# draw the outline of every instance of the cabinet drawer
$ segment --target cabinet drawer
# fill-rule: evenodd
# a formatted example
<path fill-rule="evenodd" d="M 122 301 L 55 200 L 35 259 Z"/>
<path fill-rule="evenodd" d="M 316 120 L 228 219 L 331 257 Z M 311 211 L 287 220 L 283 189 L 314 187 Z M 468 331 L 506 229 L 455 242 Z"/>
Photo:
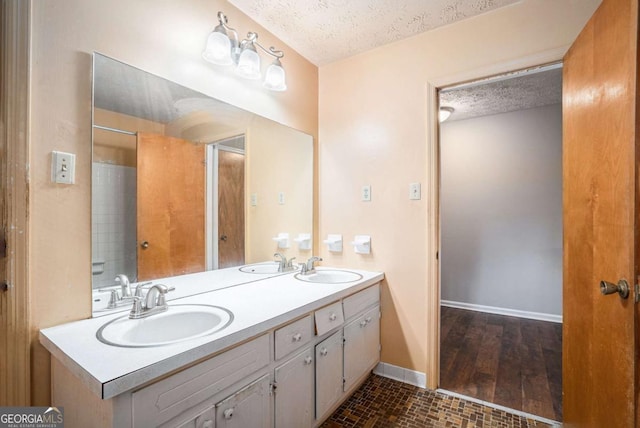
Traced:
<path fill-rule="evenodd" d="M 285 356 L 308 343 L 311 339 L 313 335 L 313 328 L 311 315 L 310 315 L 285 326 L 275 331 L 275 359 L 277 360 Z"/>
<path fill-rule="evenodd" d="M 343 311 L 341 302 L 335 302 L 335 303 L 315 311 L 315 321 L 316 331 L 318 336 L 322 335 L 341 325 L 344 321 Z"/>
<path fill-rule="evenodd" d="M 139 427 L 158 426 L 183 413 L 263 367 L 267 366 L 269 362 L 269 335 L 266 334 L 251 341 L 229 350 L 187 369 L 133 393 L 132 397 L 133 405 L 133 427 Z"/>
<path fill-rule="evenodd" d="M 346 320 L 356 315 L 365 309 L 379 302 L 380 298 L 380 284 L 376 284 L 373 286 L 368 288 L 348 297 L 343 300 L 344 314 Z"/>

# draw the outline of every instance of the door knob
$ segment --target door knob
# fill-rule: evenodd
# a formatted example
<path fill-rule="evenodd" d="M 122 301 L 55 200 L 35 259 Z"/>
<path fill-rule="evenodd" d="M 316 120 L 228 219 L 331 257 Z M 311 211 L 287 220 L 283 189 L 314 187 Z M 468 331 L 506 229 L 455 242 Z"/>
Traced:
<path fill-rule="evenodd" d="M 141 247 L 144 249 L 146 249 L 150 246 L 149 245 L 148 241 L 144 241 L 141 243 Z"/>
<path fill-rule="evenodd" d="M 228 239 L 227 235 L 221 235 L 220 238 L 221 241 L 227 241 L 227 237 Z"/>
<path fill-rule="evenodd" d="M 622 299 L 627 299 L 629 295 L 629 284 L 625 279 L 621 279 L 615 284 L 605 281 L 600 281 L 600 290 L 603 295 L 607 295 L 611 294 L 618 293 Z"/>

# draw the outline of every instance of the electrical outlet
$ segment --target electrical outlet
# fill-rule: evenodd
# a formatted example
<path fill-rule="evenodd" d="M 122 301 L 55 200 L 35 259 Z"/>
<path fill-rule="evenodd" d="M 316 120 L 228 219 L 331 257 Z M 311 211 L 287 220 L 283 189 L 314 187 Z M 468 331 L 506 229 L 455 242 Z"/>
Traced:
<path fill-rule="evenodd" d="M 420 200 L 421 198 L 421 184 L 419 183 L 410 183 L 409 188 L 409 199 L 412 200 Z"/>
<path fill-rule="evenodd" d="M 55 183 L 64 184 L 75 184 L 75 154 L 53 151 L 51 159 L 51 181 Z"/>
<path fill-rule="evenodd" d="M 362 187 L 361 200 L 364 201 L 371 201 L 371 187 L 370 185 L 366 185 Z"/>
<path fill-rule="evenodd" d="M 278 197 L 278 202 L 280 205 L 284 205 L 285 203 L 285 196 L 284 192 L 279 192 Z"/>

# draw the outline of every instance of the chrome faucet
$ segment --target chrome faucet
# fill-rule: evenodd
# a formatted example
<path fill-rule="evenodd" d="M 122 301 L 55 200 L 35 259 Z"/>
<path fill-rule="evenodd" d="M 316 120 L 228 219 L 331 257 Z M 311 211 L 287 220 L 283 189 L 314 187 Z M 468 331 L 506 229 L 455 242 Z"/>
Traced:
<path fill-rule="evenodd" d="M 277 253 L 274 253 L 274 257 L 278 257 L 280 258 L 279 262 L 277 259 L 278 265 L 278 272 L 288 272 L 296 269 L 296 268 L 293 263 L 294 259 L 295 261 L 295 257 L 294 257 L 289 260 L 287 260 L 285 256 L 279 252 L 275 252 Z"/>
<path fill-rule="evenodd" d="M 110 293 L 110 298 L 106 309 L 112 309 L 117 308 L 121 306 L 125 303 L 129 303 L 133 298 L 131 294 L 131 285 L 127 275 L 123 274 L 118 274 L 114 279 L 116 283 L 115 286 L 110 286 L 97 289 L 98 292 L 105 292 Z M 120 293 L 118 293 L 118 284 L 120 287 Z"/>
<path fill-rule="evenodd" d="M 306 263 L 301 264 L 301 270 L 300 274 L 303 275 L 309 275 L 315 273 L 316 273 L 315 267 L 314 263 L 317 261 L 322 261 L 322 258 L 315 256 L 311 256 Z"/>
<path fill-rule="evenodd" d="M 278 257 L 280 258 L 279 262 L 278 260 L 275 261 L 277 261 L 279 265 L 278 268 L 278 272 L 284 272 L 286 268 L 287 264 L 287 260 L 285 256 L 282 254 L 278 252 L 276 252 L 275 254 L 274 252 L 274 257 Z"/>
<path fill-rule="evenodd" d="M 116 284 L 120 283 L 121 287 L 121 299 L 128 299 L 132 297 L 131 290 L 130 282 L 126 274 L 118 274 L 115 278 Z"/>
<path fill-rule="evenodd" d="M 147 284 L 141 284 L 136 288 L 136 292 L 133 298 L 133 306 L 129 315 L 129 319 L 138 319 L 147 317 L 157 313 L 166 311 L 168 308 L 165 295 L 169 292 L 174 290 L 174 287 L 169 287 L 163 284 L 153 284 L 148 290 L 145 297 L 142 297 L 142 287 Z"/>

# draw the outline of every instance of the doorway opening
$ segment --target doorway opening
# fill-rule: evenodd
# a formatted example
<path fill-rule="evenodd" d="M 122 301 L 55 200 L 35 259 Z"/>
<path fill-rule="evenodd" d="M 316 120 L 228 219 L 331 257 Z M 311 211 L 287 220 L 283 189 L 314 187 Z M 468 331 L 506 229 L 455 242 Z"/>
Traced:
<path fill-rule="evenodd" d="M 551 420 L 562 420 L 562 153 L 562 66 L 558 63 L 505 74 L 464 84 L 441 88 L 438 92 L 439 111 L 451 114 L 448 119 L 440 118 L 439 137 L 440 205 L 440 388 L 467 397 Z"/>
<path fill-rule="evenodd" d="M 211 143 L 207 147 L 207 191 L 206 226 L 207 270 L 245 265 L 245 135 L 242 134 Z"/>

